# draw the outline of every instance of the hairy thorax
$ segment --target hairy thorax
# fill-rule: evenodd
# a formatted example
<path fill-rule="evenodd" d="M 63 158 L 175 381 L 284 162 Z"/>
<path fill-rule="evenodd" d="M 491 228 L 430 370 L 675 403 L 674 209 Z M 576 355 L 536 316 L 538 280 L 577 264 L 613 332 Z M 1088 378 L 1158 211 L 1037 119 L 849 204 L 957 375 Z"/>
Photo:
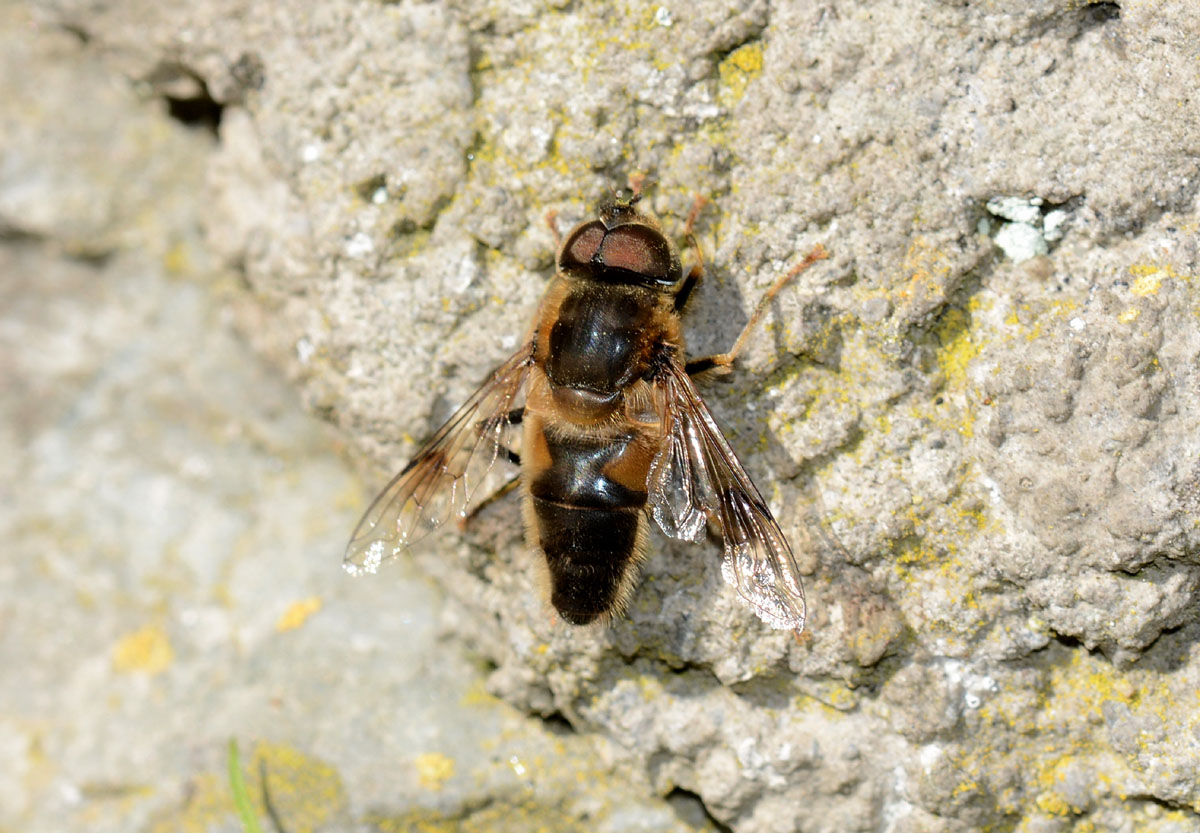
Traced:
<path fill-rule="evenodd" d="M 540 380 L 531 387 L 528 406 L 584 430 L 608 433 L 610 423 L 653 422 L 649 389 L 645 382 L 656 353 L 667 343 L 675 350 L 681 350 L 678 322 L 670 307 L 670 297 L 647 287 L 616 285 L 558 276 L 549 289 L 538 318 L 534 359 Z"/>

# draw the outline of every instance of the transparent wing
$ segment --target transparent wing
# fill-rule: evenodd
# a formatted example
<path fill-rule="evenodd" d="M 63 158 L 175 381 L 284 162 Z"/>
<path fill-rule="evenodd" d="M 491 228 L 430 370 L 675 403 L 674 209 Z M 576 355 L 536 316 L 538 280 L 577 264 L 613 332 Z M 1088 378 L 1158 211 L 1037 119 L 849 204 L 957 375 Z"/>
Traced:
<path fill-rule="evenodd" d="M 805 599 L 796 562 L 791 549 L 767 505 L 728 444 L 683 368 L 672 361 L 656 383 L 663 430 L 663 445 L 653 461 L 648 479 L 649 500 L 654 518 L 665 534 L 675 538 L 696 541 L 702 536 L 707 519 L 718 522 L 724 538 L 722 575 L 751 606 L 757 615 L 772 628 L 802 631 L 805 621 Z"/>
<path fill-rule="evenodd" d="M 533 361 L 529 345 L 494 371 L 464 405 L 459 408 L 375 499 L 354 530 L 346 551 L 344 567 L 351 574 L 374 573 L 381 563 L 453 518 L 465 517 L 467 508 L 492 469 L 503 446 L 506 431 L 514 422 L 513 411 Z"/>

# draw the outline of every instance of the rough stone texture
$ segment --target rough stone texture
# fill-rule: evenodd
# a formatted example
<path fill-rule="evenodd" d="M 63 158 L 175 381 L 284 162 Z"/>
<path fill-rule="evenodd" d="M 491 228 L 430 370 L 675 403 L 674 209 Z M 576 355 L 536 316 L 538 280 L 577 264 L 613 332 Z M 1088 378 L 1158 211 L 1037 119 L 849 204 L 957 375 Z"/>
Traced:
<path fill-rule="evenodd" d="M 466 533 L 424 541 L 411 562 L 450 589 L 453 630 L 496 665 L 489 688 L 512 702 L 613 739 L 664 794 L 676 785 L 699 794 L 713 816 L 740 831 L 1195 830 L 1200 824 L 1200 625 L 1199 288 L 1200 7 L 1190 0 L 850 4 L 697 0 L 686 5 L 582 2 L 62 3 L 40 14 L 87 35 L 86 50 L 159 96 L 224 105 L 204 213 L 212 248 L 243 275 L 260 308 L 239 304 L 239 320 L 257 347 L 287 367 L 309 407 L 331 419 L 371 461 L 394 468 L 520 339 L 551 262 L 552 238 L 541 217 L 554 209 L 563 225 L 587 216 L 592 200 L 636 170 L 656 182 L 649 203 L 677 225 L 698 191 L 714 200 L 698 226 L 710 273 L 688 322 L 696 352 L 728 346 L 768 281 L 819 241 L 834 255 L 781 295 L 737 378 L 705 393 L 800 549 L 812 617 L 804 640 L 766 631 L 721 583 L 716 548 L 655 541 L 629 614 L 610 629 L 571 629 L 550 618 L 520 543 L 519 507 L 499 503 Z"/>

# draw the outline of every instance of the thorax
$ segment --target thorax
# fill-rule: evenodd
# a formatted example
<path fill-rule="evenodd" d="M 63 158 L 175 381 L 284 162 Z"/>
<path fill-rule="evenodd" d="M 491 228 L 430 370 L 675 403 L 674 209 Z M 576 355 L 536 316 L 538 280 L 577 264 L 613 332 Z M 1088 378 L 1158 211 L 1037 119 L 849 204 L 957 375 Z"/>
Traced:
<path fill-rule="evenodd" d="M 551 285 L 543 301 L 535 327 L 535 361 L 540 379 L 531 388 L 529 406 L 536 410 L 551 410 L 558 416 L 578 424 L 595 426 L 627 411 L 630 404 L 643 411 L 642 403 L 625 401 L 632 394 L 637 398 L 655 353 L 667 342 L 681 349 L 678 321 L 671 307 L 671 297 L 650 288 L 559 277 Z"/>

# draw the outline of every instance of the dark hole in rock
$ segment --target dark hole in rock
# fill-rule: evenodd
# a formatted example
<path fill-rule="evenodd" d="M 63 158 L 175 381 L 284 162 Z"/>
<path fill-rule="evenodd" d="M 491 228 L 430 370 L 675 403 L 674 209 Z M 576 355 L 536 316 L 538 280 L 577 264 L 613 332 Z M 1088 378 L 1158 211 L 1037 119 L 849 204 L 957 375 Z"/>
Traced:
<path fill-rule="evenodd" d="M 1120 18 L 1120 4 L 1112 2 L 1089 3 L 1081 10 L 1086 24 L 1091 25 L 1100 25 Z"/>
<path fill-rule="evenodd" d="M 223 111 L 223 106 L 211 98 L 206 91 L 202 96 L 187 98 L 175 98 L 169 95 L 165 97 L 168 107 L 168 112 L 171 117 L 190 127 L 205 129 L 217 135 Z"/>
<path fill-rule="evenodd" d="M 712 816 L 698 794 L 682 788 L 676 787 L 664 797 L 678 818 L 693 827 L 701 829 L 707 826 L 723 833 L 732 833 L 732 829 Z"/>
<path fill-rule="evenodd" d="M 571 723 L 560 713 L 556 712 L 548 715 L 540 715 L 540 718 L 546 728 L 551 734 L 558 735 L 574 734 L 575 730 Z"/>
<path fill-rule="evenodd" d="M 190 127 L 207 130 L 216 135 L 223 113 L 223 105 L 215 100 L 203 78 L 190 68 L 179 63 L 165 62 L 156 67 L 144 80 L 166 102 L 169 116 Z"/>

